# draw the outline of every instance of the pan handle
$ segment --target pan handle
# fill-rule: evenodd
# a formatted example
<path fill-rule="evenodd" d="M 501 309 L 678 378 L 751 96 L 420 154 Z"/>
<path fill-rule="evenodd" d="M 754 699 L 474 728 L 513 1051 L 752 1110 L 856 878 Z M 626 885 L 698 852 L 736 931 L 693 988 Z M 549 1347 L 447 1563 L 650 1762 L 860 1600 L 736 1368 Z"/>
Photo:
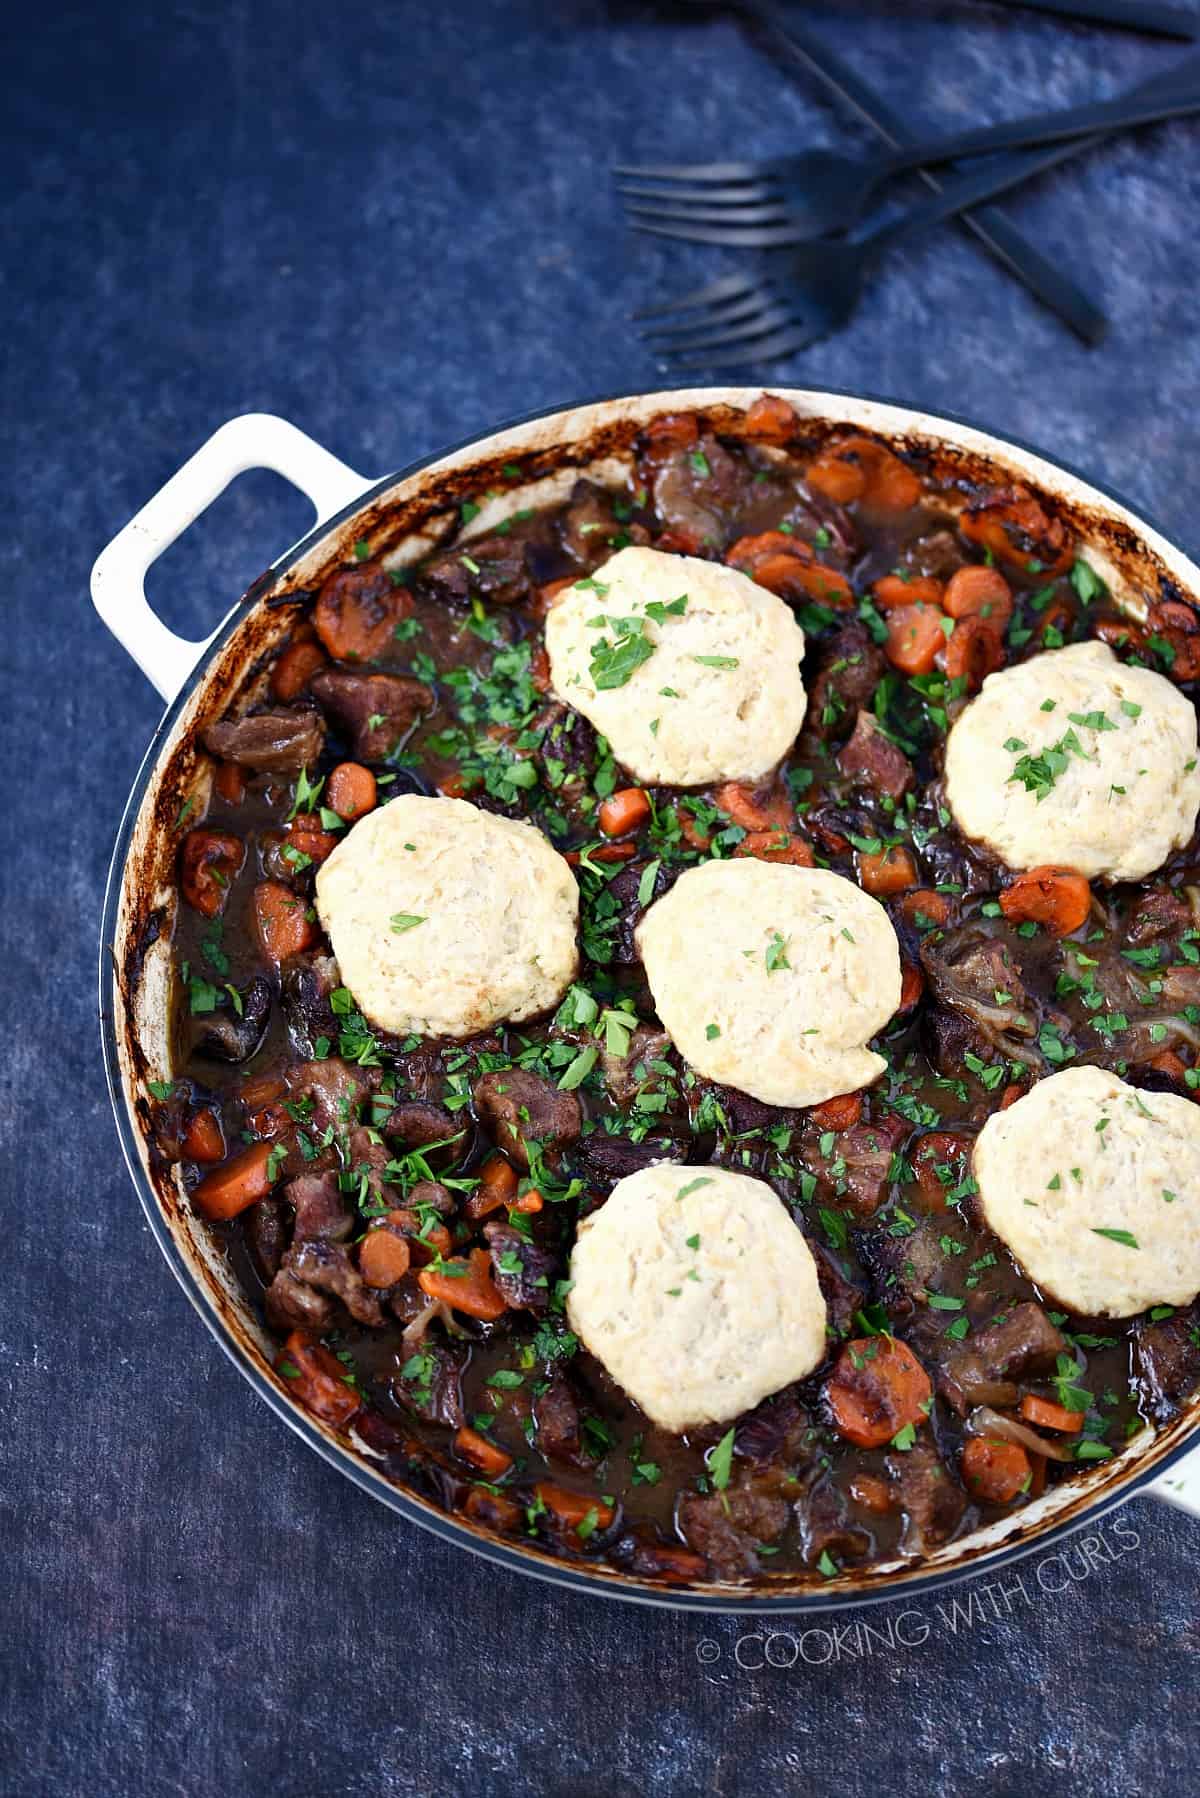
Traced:
<path fill-rule="evenodd" d="M 272 468 L 309 496 L 320 522 L 355 500 L 372 484 L 286 420 L 266 413 L 237 416 L 219 428 L 188 460 L 101 552 L 92 569 L 90 594 L 101 618 L 167 703 L 175 697 L 212 638 L 192 642 L 170 631 L 150 608 L 143 585 L 150 566 L 221 493 L 238 474 L 253 468 Z"/>
<path fill-rule="evenodd" d="M 1200 1518 L 1200 1449 L 1195 1449 L 1174 1463 L 1145 1489 L 1146 1495 L 1170 1504 Z"/>

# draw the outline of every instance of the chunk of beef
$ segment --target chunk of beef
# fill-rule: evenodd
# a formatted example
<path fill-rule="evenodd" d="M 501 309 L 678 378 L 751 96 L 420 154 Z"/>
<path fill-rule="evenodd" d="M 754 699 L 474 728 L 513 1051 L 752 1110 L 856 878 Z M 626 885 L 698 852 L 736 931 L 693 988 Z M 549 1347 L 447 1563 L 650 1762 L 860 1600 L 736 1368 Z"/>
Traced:
<path fill-rule="evenodd" d="M 1190 927 L 1193 921 L 1191 909 L 1184 896 L 1168 888 L 1154 888 L 1143 894 L 1132 906 L 1125 920 L 1125 933 L 1131 946 L 1139 946 L 1177 936 Z"/>
<path fill-rule="evenodd" d="M 1013 1403 L 1016 1393 L 1012 1383 L 1031 1373 L 1049 1372 L 1059 1354 L 1067 1352 L 1067 1341 L 1038 1304 L 1027 1301 L 1017 1304 L 1005 1317 L 977 1332 L 943 1362 L 938 1374 L 938 1386 L 944 1397 L 963 1416 L 973 1404 Z"/>
<path fill-rule="evenodd" d="M 206 1018 L 196 1037 L 195 1052 L 233 1065 L 247 1060 L 260 1046 L 267 1027 L 271 1005 L 271 989 L 264 976 L 255 976 L 238 990 L 239 1008 L 234 1006 L 228 987 L 224 989 L 218 1009 Z"/>
<path fill-rule="evenodd" d="M 646 544 L 650 536 L 644 525 L 628 519 L 629 505 L 623 496 L 585 479 L 576 482 L 560 527 L 563 546 L 576 561 L 590 569 L 611 556 L 617 548 L 632 544 Z M 624 520 L 618 517 L 615 509 L 619 504 L 626 515 Z"/>
<path fill-rule="evenodd" d="M 297 1243 L 309 1240 L 319 1240 L 335 1243 L 347 1240 L 355 1228 L 351 1210 L 341 1192 L 336 1172 L 327 1172 L 320 1174 L 308 1174 L 289 1181 L 283 1193 L 295 1212 L 293 1239 Z"/>
<path fill-rule="evenodd" d="M 392 1156 L 377 1131 L 367 1126 L 359 1126 L 350 1132 L 347 1143 L 348 1157 L 348 1172 L 360 1180 L 365 1179 L 367 1191 L 375 1204 L 384 1204 L 390 1207 L 397 1203 L 397 1196 L 387 1184 L 386 1171 Z"/>
<path fill-rule="evenodd" d="M 1143 1319 L 1135 1328 L 1133 1340 L 1133 1373 L 1142 1406 L 1159 1423 L 1169 1420 L 1200 1377 L 1200 1303 L 1195 1303 L 1170 1317 L 1154 1322 Z"/>
<path fill-rule="evenodd" d="M 425 1099 L 407 1099 L 397 1105 L 383 1125 L 384 1133 L 400 1142 L 406 1150 L 420 1150 L 426 1152 L 430 1167 L 447 1168 L 462 1157 L 468 1136 L 467 1127 L 442 1106 Z"/>
<path fill-rule="evenodd" d="M 940 1223 L 931 1218 L 922 1222 L 915 1231 L 899 1238 L 878 1230 L 859 1233 L 854 1241 L 858 1254 L 871 1279 L 875 1295 L 902 1329 L 910 1330 L 928 1317 L 927 1291 L 940 1289 L 946 1254 L 939 1241 L 944 1232 Z"/>
<path fill-rule="evenodd" d="M 491 1131 L 499 1147 L 521 1168 L 529 1169 L 531 1148 L 537 1147 L 543 1157 L 553 1156 L 579 1136 L 583 1114 L 576 1093 L 560 1091 L 538 1075 L 519 1068 L 491 1071 L 480 1076 L 473 1085 L 472 1097 L 480 1122 Z"/>
<path fill-rule="evenodd" d="M 469 540 L 433 557 L 421 570 L 421 579 L 442 599 L 465 604 L 473 593 L 495 604 L 513 604 L 525 597 L 530 587 L 526 545 L 519 537 L 504 535 L 495 535 Z"/>
<path fill-rule="evenodd" d="M 910 573 L 946 582 L 968 559 L 957 536 L 950 529 L 942 528 L 917 538 L 907 545 L 899 562 Z"/>
<path fill-rule="evenodd" d="M 581 714 L 555 702 L 540 713 L 534 727 L 541 729 L 541 741 L 536 754 L 544 784 L 567 804 L 578 799 L 585 790 L 590 788 L 595 775 L 597 762 L 597 742 L 595 729 Z"/>
<path fill-rule="evenodd" d="M 910 1450 L 887 1455 L 885 1465 L 906 1518 L 899 1547 L 904 1554 L 922 1555 L 951 1537 L 961 1522 L 966 1506 L 966 1496 L 941 1459 L 934 1445 L 922 1436 Z"/>
<path fill-rule="evenodd" d="M 602 1059 L 605 1080 L 614 1102 L 624 1108 L 631 1105 L 639 1093 L 658 1090 L 665 1076 L 661 1066 L 672 1053 L 672 1045 L 668 1033 L 640 1023 L 629 1036 L 627 1052 L 619 1056 L 606 1050 Z"/>
<path fill-rule="evenodd" d="M 341 1300 L 355 1321 L 373 1327 L 382 1325 L 384 1318 L 378 1295 L 365 1284 L 344 1247 L 324 1239 L 313 1238 L 294 1242 L 284 1257 L 278 1279 L 286 1275 L 294 1282 Z"/>
<path fill-rule="evenodd" d="M 645 863 L 631 862 L 624 867 L 608 882 L 608 891 L 619 907 L 616 925 L 613 960 L 620 965 L 635 965 L 641 960 L 635 941 L 635 932 L 646 910 L 639 898 L 639 888 L 645 869 Z M 672 877 L 667 873 L 660 862 L 655 873 L 652 892 L 648 904 L 662 896 L 673 883 Z"/>
<path fill-rule="evenodd" d="M 828 1326 L 837 1338 L 844 1339 L 854 1334 L 854 1316 L 867 1302 L 867 1293 L 849 1277 L 831 1251 L 818 1241 L 810 1239 L 809 1247 L 813 1255 L 820 1289 L 826 1304 Z"/>
<path fill-rule="evenodd" d="M 808 707 L 808 718 L 812 729 L 820 736 L 839 739 L 846 736 L 861 709 L 869 706 L 876 687 L 886 670 L 886 659 L 863 624 L 856 619 L 838 629 L 820 649 Z"/>
<path fill-rule="evenodd" d="M 405 1363 L 400 1375 L 391 1381 L 391 1391 L 399 1402 L 428 1421 L 454 1428 L 460 1427 L 465 1421 L 461 1389 L 461 1379 L 465 1364 L 465 1353 L 459 1348 L 425 1337 L 415 1352 Z"/>
<path fill-rule="evenodd" d="M 579 1403 L 567 1379 L 562 1374 L 556 1374 L 542 1392 L 534 1397 L 533 1414 L 537 1432 L 537 1446 L 541 1453 L 549 1458 L 580 1467 L 591 1465 L 583 1449 Z"/>
<path fill-rule="evenodd" d="M 281 975 L 281 1001 L 290 1039 L 297 1052 L 311 1058 L 318 1040 L 336 1041 L 340 1025 L 330 1005 L 330 994 L 341 985 L 339 965 L 331 954 L 319 953 L 295 956 L 284 965 Z"/>
<path fill-rule="evenodd" d="M 829 1477 L 820 1477 L 796 1503 L 795 1508 L 803 1557 L 806 1565 L 815 1566 L 825 1554 L 840 1561 L 853 1562 L 868 1554 L 872 1546 L 871 1534 L 851 1520 L 844 1495 Z"/>
<path fill-rule="evenodd" d="M 723 1491 L 705 1495 L 688 1492 L 679 1497 L 676 1516 L 679 1529 L 688 1545 L 703 1555 L 714 1577 L 732 1582 L 760 1572 L 759 1546 L 772 1546 L 784 1533 L 790 1520 L 790 1507 L 782 1498 L 757 1488 L 752 1481 L 742 1480 Z"/>
<path fill-rule="evenodd" d="M 765 1103 L 742 1091 L 716 1082 L 697 1082 L 691 1090 L 689 1099 L 694 1127 L 703 1127 L 710 1116 L 735 1136 L 742 1136 L 783 1125 L 790 1127 L 795 1124 L 797 1114 Z"/>
<path fill-rule="evenodd" d="M 305 767 L 312 768 L 320 757 L 325 737 L 325 723 L 320 713 L 313 707 L 299 706 L 260 712 L 234 720 L 224 720 L 208 727 L 203 734 L 204 745 L 216 756 L 255 771 L 294 773 Z"/>
<path fill-rule="evenodd" d="M 1154 977 L 1162 982 L 1155 1002 L 1164 1009 L 1180 1011 L 1189 1006 L 1200 1006 L 1200 965 L 1182 963 L 1164 968 Z"/>
<path fill-rule="evenodd" d="M 538 1312 L 548 1307 L 558 1269 L 558 1256 L 510 1224 L 492 1219 L 482 1227 L 489 1246 L 493 1282 L 511 1308 L 523 1308 Z"/>
<path fill-rule="evenodd" d="M 278 1272 L 283 1253 L 288 1243 L 288 1212 L 285 1200 L 273 1193 L 250 1207 L 244 1215 L 245 1231 L 248 1249 L 256 1272 L 265 1285 L 269 1285 Z"/>
<path fill-rule="evenodd" d="M 733 519 L 747 506 L 754 492 L 754 471 L 744 459 L 732 456 L 715 437 L 703 433 L 689 446 L 679 445 L 647 471 L 656 510 L 664 523 L 683 536 L 692 550 L 721 547 L 729 537 Z"/>
<path fill-rule="evenodd" d="M 873 713 L 863 707 L 859 711 L 852 735 L 839 752 L 837 759 L 842 772 L 858 780 L 878 794 L 899 801 L 913 784 L 914 770 L 908 758 L 884 733 Z"/>
<path fill-rule="evenodd" d="M 281 1334 L 299 1328 L 323 1335 L 332 1326 L 338 1309 L 333 1298 L 295 1278 L 289 1270 L 281 1265 L 264 1294 L 264 1304 L 268 1322 Z"/>
<path fill-rule="evenodd" d="M 418 718 L 432 709 L 435 700 L 429 686 L 411 676 L 385 673 L 361 673 L 332 668 L 320 670 L 311 683 L 311 690 L 348 740 L 354 757 L 362 762 L 380 763 L 402 742 Z"/>
<path fill-rule="evenodd" d="M 659 1162 L 685 1162 L 687 1146 L 671 1136 L 658 1135 L 636 1142 L 627 1137 L 597 1129 L 589 1135 L 580 1139 L 573 1160 L 588 1184 L 607 1194 L 620 1179 Z"/>
<path fill-rule="evenodd" d="M 804 1132 L 804 1164 L 817 1176 L 824 1189 L 851 1207 L 859 1218 L 869 1218 L 884 1200 L 890 1181 L 893 1156 L 911 1127 L 901 1118 L 889 1112 L 877 1120 L 863 1121 L 837 1133 L 821 1131 L 819 1124 L 810 1121 Z"/>
<path fill-rule="evenodd" d="M 331 1056 L 323 1060 L 314 1060 L 297 1065 L 292 1071 L 289 1082 L 293 1095 L 301 1101 L 311 1101 L 307 1126 L 317 1135 L 322 1135 L 328 1128 L 342 1135 L 358 1121 L 359 1110 L 372 1089 L 372 1084 L 359 1069 L 340 1058 Z"/>
<path fill-rule="evenodd" d="M 771 1467 L 790 1470 L 807 1465 L 813 1458 L 814 1450 L 807 1440 L 812 1432 L 811 1419 L 793 1390 L 786 1389 L 762 1402 L 740 1420 L 736 1428 L 735 1451 L 738 1457 L 761 1469 Z"/>
<path fill-rule="evenodd" d="M 1038 1028 L 1038 1017 L 1007 943 L 982 931 L 976 924 L 966 924 L 922 941 L 919 954 L 933 997 L 964 1020 L 985 1047 L 985 1060 L 999 1056 L 1036 1066 L 1042 1060 L 1034 1042 Z M 962 1056 L 970 1050 L 980 1053 L 974 1044 L 960 1045 L 953 1031 L 946 1030 L 945 1041 L 937 1043 L 941 1069 L 961 1078 Z M 1069 1020 L 1062 1016 L 1055 1021 L 1069 1029 Z M 957 1067 L 952 1066 L 956 1051 L 960 1053 Z"/>

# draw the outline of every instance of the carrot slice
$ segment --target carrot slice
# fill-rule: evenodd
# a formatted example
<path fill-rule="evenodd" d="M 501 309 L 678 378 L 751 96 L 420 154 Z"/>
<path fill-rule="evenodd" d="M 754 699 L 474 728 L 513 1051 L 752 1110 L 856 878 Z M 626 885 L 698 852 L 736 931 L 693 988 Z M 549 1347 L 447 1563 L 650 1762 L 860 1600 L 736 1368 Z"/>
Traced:
<path fill-rule="evenodd" d="M 865 891 L 878 898 L 886 898 L 915 887 L 918 875 L 911 854 L 902 846 L 891 846 L 878 853 L 856 851 L 856 857 L 860 883 Z"/>
<path fill-rule="evenodd" d="M 479 1184 L 467 1198 L 464 1206 L 467 1216 L 473 1221 L 478 1221 L 504 1206 L 510 1206 L 516 1201 L 518 1186 L 518 1175 L 510 1163 L 500 1153 L 492 1153 L 480 1169 Z"/>
<path fill-rule="evenodd" d="M 943 614 L 938 608 L 919 603 L 895 608 L 886 615 L 887 637 L 885 653 L 889 661 L 905 675 L 927 674 L 933 670 L 936 656 L 946 641 L 942 627 Z"/>
<path fill-rule="evenodd" d="M 924 989 L 924 977 L 920 969 L 910 962 L 902 961 L 902 976 L 901 995 L 898 1013 L 907 1011 L 917 1004 L 921 997 Z"/>
<path fill-rule="evenodd" d="M 796 866 L 814 867 L 815 859 L 811 845 L 802 837 L 779 828 L 762 831 L 750 831 L 734 848 L 734 857 L 752 857 L 766 861 Z"/>
<path fill-rule="evenodd" d="M 898 904 L 898 908 L 907 921 L 920 931 L 935 926 L 943 926 L 948 922 L 951 910 L 950 901 L 947 896 L 932 889 L 921 888 L 905 894 Z"/>
<path fill-rule="evenodd" d="M 1010 886 L 999 894 L 999 903 L 1004 916 L 1013 922 L 1031 922 L 1041 925 L 1057 937 L 1065 937 L 1080 928 L 1090 916 L 1091 896 L 1089 884 L 1085 876 L 1068 868 L 1043 865 L 1017 875 Z"/>
<path fill-rule="evenodd" d="M 545 1508 L 564 1526 L 576 1531 L 591 1518 L 593 1528 L 587 1532 L 607 1529 L 612 1523 L 615 1513 L 613 1508 L 597 1497 L 579 1493 L 545 1481 L 535 1484 L 535 1494 Z"/>
<path fill-rule="evenodd" d="M 192 1193 L 193 1204 L 209 1221 L 225 1221 L 235 1216 L 269 1194 L 274 1183 L 268 1165 L 273 1151 L 270 1142 L 258 1142 L 241 1151 L 201 1180 Z"/>
<path fill-rule="evenodd" d="M 917 504 L 921 496 L 921 481 L 906 464 L 883 444 L 865 436 L 853 435 L 827 447 L 809 468 L 805 477 L 806 483 L 841 503 L 860 500 L 871 509 L 888 512 L 907 511 Z M 858 474 L 857 490 L 848 470 Z"/>
<path fill-rule="evenodd" d="M 946 585 L 942 605 L 947 614 L 956 619 L 975 614 L 982 616 L 1002 634 L 1007 628 L 1013 614 L 1013 601 L 1010 585 L 998 569 L 982 564 L 965 566 L 955 571 Z"/>
<path fill-rule="evenodd" d="M 920 576 L 904 577 L 894 573 L 882 577 L 873 584 L 872 591 L 878 606 L 885 611 L 905 605 L 924 604 L 941 607 L 943 599 L 943 584 L 934 578 Z"/>
<path fill-rule="evenodd" d="M 1018 1083 L 1009 1083 L 1004 1089 L 997 1109 L 1001 1111 L 1006 1110 L 1018 1100 L 1026 1090 L 1024 1086 Z"/>
<path fill-rule="evenodd" d="M 587 852 L 589 861 L 605 863 L 627 861 L 633 859 L 638 853 L 638 845 L 631 841 L 609 843 L 591 847 Z M 566 851 L 562 857 L 569 865 L 578 866 L 582 858 L 582 851 Z"/>
<path fill-rule="evenodd" d="M 214 770 L 213 783 L 215 791 L 227 804 L 236 805 L 241 803 L 246 791 L 246 777 L 244 772 L 237 764 L 230 762 L 219 762 Z"/>
<path fill-rule="evenodd" d="M 365 1283 L 374 1288 L 386 1288 L 396 1285 L 409 1270 L 411 1255 L 408 1240 L 383 1220 L 368 1231 L 360 1244 L 358 1258 L 359 1271 Z"/>
<path fill-rule="evenodd" d="M 1067 570 L 1074 558 L 1074 543 L 1060 518 L 1051 516 L 1029 490 L 1015 483 L 1009 487 L 989 490 L 981 499 L 968 506 L 959 520 L 959 531 L 967 540 L 989 549 L 997 558 L 1027 574 L 1050 580 Z"/>
<path fill-rule="evenodd" d="M 922 1207 L 928 1213 L 942 1212 L 947 1208 L 949 1195 L 958 1189 L 966 1177 L 971 1139 L 954 1131 L 931 1131 L 921 1138 L 911 1155 L 911 1164 L 921 1197 Z"/>
<path fill-rule="evenodd" d="M 977 690 L 988 676 L 1000 668 L 1004 661 L 1004 647 L 1000 632 L 990 620 L 977 613 L 965 615 L 957 622 L 941 654 L 942 664 L 948 679 L 965 680 L 968 692 Z"/>
<path fill-rule="evenodd" d="M 458 1430 L 454 1439 L 454 1449 L 459 1456 L 491 1479 L 498 1479 L 512 1467 L 514 1457 L 481 1434 L 464 1424 Z"/>
<path fill-rule="evenodd" d="M 490 1256 L 486 1250 L 473 1248 L 468 1258 L 444 1261 L 441 1268 L 426 1267 L 418 1275 L 418 1284 L 429 1297 L 442 1300 L 453 1308 L 484 1321 L 494 1321 L 506 1311 L 507 1303 L 492 1281 Z"/>
<path fill-rule="evenodd" d="M 331 771 L 326 784 L 326 799 L 328 806 L 347 822 L 353 822 L 375 809 L 377 802 L 377 785 L 375 776 L 367 767 L 355 762 L 342 762 Z"/>
<path fill-rule="evenodd" d="M 599 828 L 609 837 L 622 836 L 641 828 L 651 815 L 650 800 L 641 788 L 629 788 L 616 791 L 600 805 L 598 812 Z"/>
<path fill-rule="evenodd" d="M 729 782 L 716 789 L 713 803 L 737 825 L 750 832 L 774 829 L 790 830 L 793 820 L 791 802 L 779 787 L 764 795 L 758 794 L 753 787 L 742 783 Z"/>
<path fill-rule="evenodd" d="M 685 807 L 677 806 L 674 811 L 682 836 L 693 850 L 704 853 L 710 849 L 712 840 L 710 835 L 704 831 L 693 813 Z"/>
<path fill-rule="evenodd" d="M 727 565 L 735 567 L 748 567 L 772 555 L 797 555 L 801 546 L 793 535 L 779 530 L 768 530 L 744 536 L 736 540 L 725 553 L 724 560 Z"/>
<path fill-rule="evenodd" d="M 749 439 L 780 444 L 789 440 L 798 431 L 799 421 L 793 407 L 776 395 L 765 393 L 747 409 L 742 422 L 741 434 Z"/>
<path fill-rule="evenodd" d="M 219 1120 L 211 1110 L 205 1109 L 196 1113 L 187 1125 L 181 1145 L 184 1158 L 199 1163 L 220 1163 L 226 1155 L 226 1145 Z"/>
<path fill-rule="evenodd" d="M 309 919 L 304 900 L 291 888 L 278 881 L 264 881 L 254 887 L 253 900 L 256 927 L 264 952 L 270 960 L 280 963 L 312 946 L 318 935 L 316 924 Z"/>
<path fill-rule="evenodd" d="M 988 1503 L 1009 1504 L 1024 1491 L 1028 1490 L 1032 1480 L 1032 1467 L 1029 1455 L 1020 1444 L 976 1436 L 969 1439 L 963 1449 L 961 1468 L 964 1482 L 970 1494 Z"/>
<path fill-rule="evenodd" d="M 327 1348 L 320 1344 L 310 1344 L 301 1331 L 294 1331 L 287 1339 L 276 1357 L 275 1366 L 291 1395 L 315 1416 L 337 1428 L 344 1427 L 360 1408 L 360 1402 L 348 1380 L 348 1371 Z"/>
<path fill-rule="evenodd" d="M 325 648 L 335 660 L 366 661 L 381 655 L 392 641 L 396 623 L 413 611 L 413 598 L 404 589 L 394 585 L 386 571 L 376 566 L 337 569 L 323 584 L 313 614 L 313 625 Z"/>
<path fill-rule="evenodd" d="M 568 576 L 548 583 L 536 589 L 531 608 L 534 616 L 544 617 L 563 593 L 575 584 L 576 576 Z"/>
<path fill-rule="evenodd" d="M 335 833 L 323 831 L 318 814 L 299 814 L 286 825 L 290 847 L 300 854 L 305 855 L 313 862 L 322 862 L 336 847 L 339 839 Z M 285 848 L 284 861 L 289 860 Z"/>
<path fill-rule="evenodd" d="M 550 693 L 552 679 L 549 655 L 544 643 L 539 643 L 532 651 L 530 659 L 530 680 L 536 691 L 543 695 Z"/>
<path fill-rule="evenodd" d="M 861 1094 L 853 1093 L 833 1097 L 812 1107 L 809 1114 L 812 1121 L 822 1131 L 840 1132 L 849 1129 L 860 1121 L 863 1109 Z"/>
<path fill-rule="evenodd" d="M 509 1211 L 524 1214 L 538 1214 L 544 1209 L 544 1200 L 540 1190 L 531 1187 L 517 1199 L 512 1202 L 509 1207 Z"/>
<path fill-rule="evenodd" d="M 292 643 L 281 655 L 272 668 L 270 686 L 273 696 L 282 701 L 289 702 L 297 698 L 307 687 L 314 674 L 326 664 L 328 659 L 320 645 L 312 640 Z"/>
<path fill-rule="evenodd" d="M 881 1447 L 907 1426 L 924 1423 L 933 1392 L 929 1376 L 910 1348 L 898 1339 L 883 1334 L 854 1340 L 844 1346 L 824 1391 L 835 1426 L 843 1437 L 861 1447 Z"/>
<path fill-rule="evenodd" d="M 1032 1425 L 1065 1433 L 1076 1433 L 1082 1429 L 1086 1416 L 1086 1412 L 1070 1409 L 1041 1397 L 1030 1394 L 1022 1398 L 1019 1408 L 1019 1415 Z"/>
<path fill-rule="evenodd" d="M 201 827 L 188 831 L 181 848 L 181 887 L 187 903 L 207 918 L 215 918 L 223 911 L 231 884 L 245 861 L 245 846 L 241 838 L 231 833 L 215 831 Z"/>
<path fill-rule="evenodd" d="M 874 1475 L 864 1473 L 855 1475 L 849 1486 L 850 1496 L 864 1508 L 878 1514 L 888 1513 L 894 1505 L 892 1490 L 886 1481 Z"/>

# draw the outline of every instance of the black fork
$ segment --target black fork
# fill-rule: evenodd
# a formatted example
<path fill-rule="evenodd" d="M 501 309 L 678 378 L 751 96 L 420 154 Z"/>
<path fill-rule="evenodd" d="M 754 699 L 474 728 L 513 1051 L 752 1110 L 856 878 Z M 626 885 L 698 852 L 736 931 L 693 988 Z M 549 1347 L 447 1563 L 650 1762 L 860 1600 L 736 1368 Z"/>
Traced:
<path fill-rule="evenodd" d="M 1072 145 L 1007 160 L 1002 167 L 982 170 L 950 182 L 938 197 L 858 240 L 834 240 L 805 245 L 773 257 L 770 266 L 758 276 L 731 276 L 638 316 L 648 318 L 693 311 L 699 315 L 676 327 L 654 327 L 642 335 L 658 355 L 682 367 L 717 366 L 773 359 L 796 352 L 843 326 L 853 314 L 867 275 L 888 249 L 971 206 L 1020 184 L 1072 155 Z"/>

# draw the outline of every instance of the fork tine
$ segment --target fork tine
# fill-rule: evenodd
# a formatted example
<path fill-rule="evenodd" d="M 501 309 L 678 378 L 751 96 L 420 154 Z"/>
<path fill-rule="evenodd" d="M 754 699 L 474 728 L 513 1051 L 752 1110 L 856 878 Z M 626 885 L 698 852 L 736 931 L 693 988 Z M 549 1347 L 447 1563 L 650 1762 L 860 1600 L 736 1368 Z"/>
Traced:
<path fill-rule="evenodd" d="M 659 305 L 638 310 L 630 315 L 635 321 L 667 316 L 692 309 L 716 304 L 723 300 L 746 294 L 758 284 L 754 276 L 744 273 L 727 275 L 703 287 L 687 291 Z"/>
<path fill-rule="evenodd" d="M 633 199 L 664 199 L 708 204 L 722 202 L 738 203 L 757 200 L 771 200 L 777 197 L 774 183 L 763 180 L 729 185 L 697 185 L 691 190 L 682 184 L 646 183 L 636 185 L 618 181 L 614 187 L 621 196 Z"/>
<path fill-rule="evenodd" d="M 737 207 L 717 207 L 703 206 L 689 200 L 685 206 L 673 203 L 625 204 L 628 219 L 663 219 L 688 224 L 692 223 L 743 226 L 787 223 L 790 215 L 783 204 L 755 202 Z"/>
<path fill-rule="evenodd" d="M 752 292 L 708 309 L 705 317 L 694 317 L 669 326 L 653 325 L 637 334 L 647 343 L 660 342 L 660 347 L 666 348 L 672 344 L 684 346 L 684 340 L 690 338 L 696 331 L 733 323 L 754 315 L 773 297 L 763 285 L 759 285 Z"/>
<path fill-rule="evenodd" d="M 752 313 L 738 322 L 716 330 L 693 333 L 688 339 L 664 350 L 665 354 L 682 354 L 693 350 L 712 349 L 739 343 L 799 322 L 797 315 L 785 306 L 764 296 L 763 303 Z"/>
<path fill-rule="evenodd" d="M 659 224 L 630 219 L 630 228 L 641 233 L 682 241 L 711 244 L 732 248 L 767 249 L 794 245 L 804 237 L 798 237 L 796 224 L 752 226 L 686 225 L 667 223 Z"/>
<path fill-rule="evenodd" d="M 746 344 L 743 353 L 735 353 L 710 355 L 680 356 L 672 359 L 672 367 L 680 372 L 695 368 L 741 367 L 781 358 L 807 348 L 823 334 L 820 330 L 810 325 L 798 325 L 792 329 L 784 329 L 767 339 Z"/>
<path fill-rule="evenodd" d="M 613 174 L 638 179 L 676 179 L 706 181 L 747 180 L 757 178 L 765 172 L 763 164 L 731 161 L 713 163 L 629 165 L 613 165 Z"/>

